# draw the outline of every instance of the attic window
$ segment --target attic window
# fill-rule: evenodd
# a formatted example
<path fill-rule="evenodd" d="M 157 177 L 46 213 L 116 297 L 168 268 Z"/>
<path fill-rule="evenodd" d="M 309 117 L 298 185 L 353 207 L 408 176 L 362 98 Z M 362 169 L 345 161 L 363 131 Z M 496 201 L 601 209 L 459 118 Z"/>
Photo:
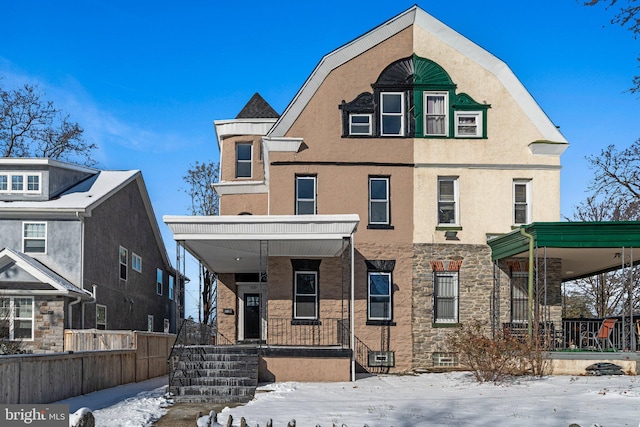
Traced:
<path fill-rule="evenodd" d="M 5 173 L 0 173 L 0 193 L 15 194 L 41 194 L 41 173 L 11 173 L 7 172 Z"/>

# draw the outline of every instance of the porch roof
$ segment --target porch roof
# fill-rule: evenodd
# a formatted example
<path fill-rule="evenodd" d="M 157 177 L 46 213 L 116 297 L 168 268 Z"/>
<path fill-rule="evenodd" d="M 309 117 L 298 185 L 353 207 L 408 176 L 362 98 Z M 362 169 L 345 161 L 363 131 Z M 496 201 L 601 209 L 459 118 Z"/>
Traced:
<path fill-rule="evenodd" d="M 562 281 L 568 281 L 622 268 L 623 263 L 637 265 L 640 261 L 640 221 L 619 221 L 615 222 L 538 222 L 522 226 L 510 233 L 489 239 L 487 244 L 491 247 L 493 261 L 511 257 L 529 257 L 529 240 L 519 231 L 523 229 L 534 237 L 534 247 L 538 249 L 538 257 L 543 256 L 542 249 L 548 258 L 560 258 L 562 262 Z"/>
<path fill-rule="evenodd" d="M 344 249 L 343 239 L 348 238 L 356 231 L 360 216 L 353 214 L 344 215 L 235 215 L 213 216 L 164 216 L 163 220 L 170 228 L 176 241 L 181 243 L 193 255 L 211 270 L 220 273 L 260 272 L 261 242 L 268 242 L 268 256 L 327 257 L 339 256 Z"/>

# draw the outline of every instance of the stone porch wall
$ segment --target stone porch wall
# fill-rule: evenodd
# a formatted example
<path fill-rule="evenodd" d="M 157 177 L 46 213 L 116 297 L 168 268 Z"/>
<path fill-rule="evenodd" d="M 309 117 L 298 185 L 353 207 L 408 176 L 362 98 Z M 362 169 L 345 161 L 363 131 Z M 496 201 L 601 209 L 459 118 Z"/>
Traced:
<path fill-rule="evenodd" d="M 22 349 L 34 353 L 41 353 L 64 352 L 64 321 L 65 317 L 64 308 L 64 299 L 57 299 L 50 300 L 40 297 L 34 297 L 34 339 L 30 341 L 23 341 L 23 345 Z"/>

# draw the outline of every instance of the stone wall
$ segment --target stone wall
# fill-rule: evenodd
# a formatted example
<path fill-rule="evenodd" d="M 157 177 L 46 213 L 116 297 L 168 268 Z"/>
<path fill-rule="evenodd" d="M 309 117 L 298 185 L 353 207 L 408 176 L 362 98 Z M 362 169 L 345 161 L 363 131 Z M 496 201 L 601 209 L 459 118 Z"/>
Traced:
<path fill-rule="evenodd" d="M 64 351 L 64 301 L 58 298 L 50 300 L 36 297 L 34 300 L 34 339 L 31 341 L 23 341 L 23 345 L 22 349 L 34 353 L 45 353 L 60 352 Z"/>

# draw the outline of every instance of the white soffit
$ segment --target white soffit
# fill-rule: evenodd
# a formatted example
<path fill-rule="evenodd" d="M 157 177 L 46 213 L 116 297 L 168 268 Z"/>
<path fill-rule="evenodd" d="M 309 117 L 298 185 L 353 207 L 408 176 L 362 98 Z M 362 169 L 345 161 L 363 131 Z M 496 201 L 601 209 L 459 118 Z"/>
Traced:
<path fill-rule="evenodd" d="M 277 119 L 273 118 L 254 118 L 252 119 L 242 119 L 220 120 L 214 121 L 214 126 L 217 138 L 219 148 L 222 137 L 237 135 L 266 135 L 273 126 Z"/>
<path fill-rule="evenodd" d="M 481 47 L 416 6 L 413 7 L 347 44 L 324 56 L 268 134 L 272 137 L 285 135 L 328 75 L 334 69 L 414 24 L 432 34 L 446 44 L 474 61 L 497 77 L 547 140 L 557 142 L 568 142 L 505 63 Z"/>
<path fill-rule="evenodd" d="M 254 194 L 267 193 L 268 189 L 264 181 L 231 181 L 211 184 L 218 195 L 239 194 Z"/>

